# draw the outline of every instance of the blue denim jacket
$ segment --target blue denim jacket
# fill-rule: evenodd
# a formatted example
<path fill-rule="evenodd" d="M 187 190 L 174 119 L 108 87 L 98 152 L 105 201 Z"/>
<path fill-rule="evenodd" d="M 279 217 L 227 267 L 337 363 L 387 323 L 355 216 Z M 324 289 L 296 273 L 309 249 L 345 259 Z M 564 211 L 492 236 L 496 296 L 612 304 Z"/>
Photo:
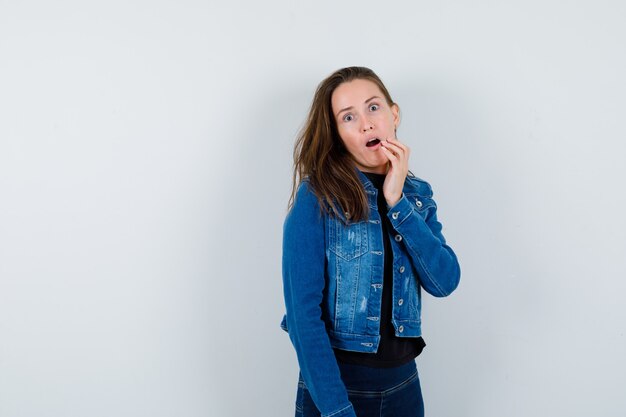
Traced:
<path fill-rule="evenodd" d="M 363 352 L 376 352 L 380 339 L 379 333 L 384 269 L 383 239 L 381 221 L 377 206 L 377 190 L 365 175 L 358 171 L 369 201 L 370 217 L 364 221 L 345 224 L 345 218 L 339 218 L 323 213 L 307 179 L 299 185 L 293 206 L 285 219 L 283 234 L 283 281 L 286 313 L 280 326 L 288 332 L 295 349 L 303 379 L 323 417 L 355 416 L 342 381 L 332 348 Z M 416 177 L 408 176 L 405 182 L 401 199 L 386 213 L 392 225 L 390 240 L 393 253 L 393 296 L 392 321 L 397 337 L 417 337 L 421 335 L 421 288 L 437 297 L 447 296 L 458 286 L 461 271 L 456 256 L 443 237 L 430 184 Z"/>

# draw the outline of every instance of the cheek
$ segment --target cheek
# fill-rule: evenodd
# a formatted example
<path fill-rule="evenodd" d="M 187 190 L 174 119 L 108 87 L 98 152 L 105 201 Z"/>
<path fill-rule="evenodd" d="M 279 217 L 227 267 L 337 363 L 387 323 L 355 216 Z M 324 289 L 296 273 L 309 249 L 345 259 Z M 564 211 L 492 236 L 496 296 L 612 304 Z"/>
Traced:
<path fill-rule="evenodd" d="M 351 148 L 352 148 L 357 140 L 356 138 L 355 140 L 354 133 L 349 129 L 343 128 L 339 128 L 338 131 L 340 137 L 346 147 Z"/>
<path fill-rule="evenodd" d="M 395 126 L 393 115 L 390 113 L 384 115 L 384 123 L 389 127 L 394 128 Z"/>

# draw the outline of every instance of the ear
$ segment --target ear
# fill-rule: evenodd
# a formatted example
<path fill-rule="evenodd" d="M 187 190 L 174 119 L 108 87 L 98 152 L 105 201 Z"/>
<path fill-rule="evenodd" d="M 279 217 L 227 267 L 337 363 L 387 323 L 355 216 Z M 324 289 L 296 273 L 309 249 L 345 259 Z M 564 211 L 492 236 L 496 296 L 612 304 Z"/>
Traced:
<path fill-rule="evenodd" d="M 398 105 L 394 103 L 391 107 L 391 109 L 393 117 L 394 126 L 397 130 L 398 125 L 399 127 L 400 119 L 400 110 Z"/>

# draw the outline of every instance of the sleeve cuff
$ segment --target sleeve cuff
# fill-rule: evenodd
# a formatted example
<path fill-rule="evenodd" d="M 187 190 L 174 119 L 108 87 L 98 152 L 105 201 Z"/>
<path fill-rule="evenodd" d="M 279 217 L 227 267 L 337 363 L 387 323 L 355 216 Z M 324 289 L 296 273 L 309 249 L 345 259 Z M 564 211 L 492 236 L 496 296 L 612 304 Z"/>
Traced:
<path fill-rule="evenodd" d="M 413 212 L 413 207 L 406 197 L 404 193 L 403 194 L 399 201 L 393 206 L 389 210 L 387 214 L 388 218 L 390 219 L 391 223 L 395 228 L 404 222 Z"/>

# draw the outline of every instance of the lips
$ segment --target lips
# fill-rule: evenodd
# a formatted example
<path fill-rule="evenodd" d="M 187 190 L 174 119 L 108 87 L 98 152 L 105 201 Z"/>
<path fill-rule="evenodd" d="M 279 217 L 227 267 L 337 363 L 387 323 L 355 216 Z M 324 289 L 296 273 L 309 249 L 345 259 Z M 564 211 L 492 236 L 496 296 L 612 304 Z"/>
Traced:
<path fill-rule="evenodd" d="M 375 146 L 381 142 L 380 139 L 376 138 L 372 138 L 374 139 L 369 140 L 366 145 L 367 147 L 371 147 Z"/>

